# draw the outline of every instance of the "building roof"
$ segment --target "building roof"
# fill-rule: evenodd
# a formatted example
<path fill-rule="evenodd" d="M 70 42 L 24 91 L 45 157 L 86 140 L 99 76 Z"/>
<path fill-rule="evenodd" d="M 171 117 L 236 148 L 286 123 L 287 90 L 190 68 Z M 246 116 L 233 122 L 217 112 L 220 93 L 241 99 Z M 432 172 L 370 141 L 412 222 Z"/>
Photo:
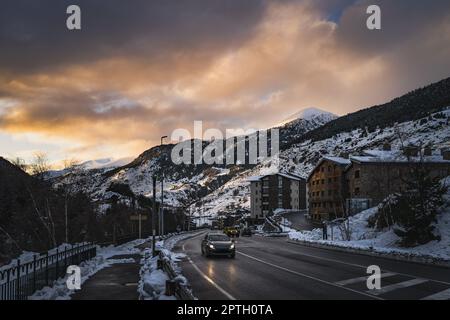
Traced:
<path fill-rule="evenodd" d="M 450 164 L 450 160 L 444 160 L 441 154 L 433 154 L 430 156 L 420 156 L 412 157 L 414 156 L 406 157 L 402 152 L 397 150 L 395 151 L 368 150 L 367 150 L 362 156 L 351 156 L 350 159 L 352 162 L 361 163 L 417 163 L 421 162 L 428 163 L 446 163 Z"/>
<path fill-rule="evenodd" d="M 309 181 L 311 177 L 314 173 L 316 169 L 320 166 L 321 166 L 324 161 L 329 161 L 334 163 L 338 165 L 347 167 L 347 166 L 351 165 L 351 161 L 348 159 L 340 157 L 339 157 L 326 156 L 322 158 L 310 173 L 307 178 L 307 181 Z"/>
<path fill-rule="evenodd" d="M 272 173 L 274 174 L 269 174 L 258 176 L 254 176 L 247 179 L 247 181 L 252 182 L 257 182 L 261 180 L 265 177 L 274 175 L 278 175 L 284 177 L 288 179 L 299 181 L 305 180 L 305 179 L 299 176 L 293 174 L 281 173 Z"/>

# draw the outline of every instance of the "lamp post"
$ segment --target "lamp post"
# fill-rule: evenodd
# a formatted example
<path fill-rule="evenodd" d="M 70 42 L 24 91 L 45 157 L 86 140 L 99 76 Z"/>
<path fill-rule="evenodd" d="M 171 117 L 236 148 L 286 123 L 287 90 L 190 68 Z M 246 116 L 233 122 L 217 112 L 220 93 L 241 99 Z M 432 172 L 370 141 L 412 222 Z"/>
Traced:
<path fill-rule="evenodd" d="M 151 222 L 152 220 L 152 255 L 154 258 L 155 254 L 155 239 L 156 229 L 155 231 L 156 225 L 156 180 L 156 175 L 153 175 L 152 179 L 153 185 L 153 204 Z"/>
<path fill-rule="evenodd" d="M 164 178 L 164 172 L 162 168 L 161 171 L 161 194 L 160 213 L 160 235 L 164 235 L 164 220 L 163 201 L 163 196 Z M 160 141 L 161 141 L 160 145 L 162 147 L 164 139 L 169 138 L 166 136 L 162 136 Z M 161 155 L 162 153 L 162 148 L 161 149 Z"/>

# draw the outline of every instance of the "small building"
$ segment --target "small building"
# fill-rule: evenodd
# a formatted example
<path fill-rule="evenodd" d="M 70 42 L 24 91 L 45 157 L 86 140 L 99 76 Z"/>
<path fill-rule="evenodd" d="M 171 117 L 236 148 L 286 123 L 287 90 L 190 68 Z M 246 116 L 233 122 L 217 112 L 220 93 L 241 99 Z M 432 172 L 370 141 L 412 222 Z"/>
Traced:
<path fill-rule="evenodd" d="M 345 158 L 337 157 L 323 157 L 310 174 L 307 180 L 308 194 L 308 206 L 310 219 L 317 221 L 323 221 L 330 220 L 341 217 L 345 214 L 345 201 L 347 193 L 344 174 L 345 170 L 350 164 L 350 160 Z"/>
<path fill-rule="evenodd" d="M 275 174 L 253 177 L 249 179 L 251 194 L 251 219 L 254 221 L 261 221 L 267 216 L 272 214 L 277 209 L 283 209 L 297 211 L 306 209 L 306 180 L 298 176 L 291 174 L 277 173 Z"/>
<path fill-rule="evenodd" d="M 408 183 L 413 177 L 414 171 L 421 169 L 425 170 L 430 177 L 435 178 L 443 178 L 450 175 L 450 161 L 445 159 L 444 155 L 434 154 L 428 150 L 420 155 L 420 150 L 409 147 L 402 152 L 398 152 L 374 150 L 365 151 L 362 156 L 354 156 L 350 157 L 351 165 L 347 167 L 345 174 L 348 187 L 348 196 L 347 205 L 350 215 L 374 206 L 378 204 L 390 194 L 404 192 L 408 187 Z"/>

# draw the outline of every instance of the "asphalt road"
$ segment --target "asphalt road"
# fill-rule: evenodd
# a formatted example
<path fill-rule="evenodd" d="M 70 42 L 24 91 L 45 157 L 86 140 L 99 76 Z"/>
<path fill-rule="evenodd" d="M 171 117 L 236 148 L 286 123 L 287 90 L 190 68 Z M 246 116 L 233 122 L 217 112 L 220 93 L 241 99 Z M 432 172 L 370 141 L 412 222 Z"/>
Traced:
<path fill-rule="evenodd" d="M 432 299 L 445 300 L 450 299 L 450 269 L 402 262 L 391 260 L 309 247 L 288 243 L 285 238 L 269 238 L 256 235 L 250 238 L 239 237 L 236 242 L 237 253 L 235 259 L 220 257 L 207 258 L 202 256 L 200 245 L 202 235 L 180 242 L 174 250 L 184 252 L 187 256 L 180 264 L 183 274 L 188 278 L 195 296 L 201 300 L 220 300 L 225 299 L 250 300 L 265 300 L 344 299 L 349 300 L 372 299 Z M 381 290 L 368 290 L 366 282 L 367 278 L 367 266 L 378 265 L 385 276 L 381 278 Z"/>

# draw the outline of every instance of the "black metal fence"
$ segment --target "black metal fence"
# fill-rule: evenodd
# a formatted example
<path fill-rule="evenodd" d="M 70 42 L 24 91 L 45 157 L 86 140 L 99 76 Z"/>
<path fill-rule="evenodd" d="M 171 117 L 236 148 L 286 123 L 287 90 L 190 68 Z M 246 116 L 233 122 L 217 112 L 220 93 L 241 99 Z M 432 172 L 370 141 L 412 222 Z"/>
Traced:
<path fill-rule="evenodd" d="M 22 264 L 19 258 L 17 261 L 17 265 L 5 270 L 0 270 L 0 300 L 25 300 L 36 291 L 52 284 L 57 279 L 66 275 L 67 267 L 71 265 L 78 265 L 82 262 L 90 259 L 96 256 L 96 245 L 89 243 L 83 244 L 69 245 L 62 250 L 56 249 L 56 252 L 51 254 L 47 253 L 43 255 L 34 255 L 33 260 Z"/>

